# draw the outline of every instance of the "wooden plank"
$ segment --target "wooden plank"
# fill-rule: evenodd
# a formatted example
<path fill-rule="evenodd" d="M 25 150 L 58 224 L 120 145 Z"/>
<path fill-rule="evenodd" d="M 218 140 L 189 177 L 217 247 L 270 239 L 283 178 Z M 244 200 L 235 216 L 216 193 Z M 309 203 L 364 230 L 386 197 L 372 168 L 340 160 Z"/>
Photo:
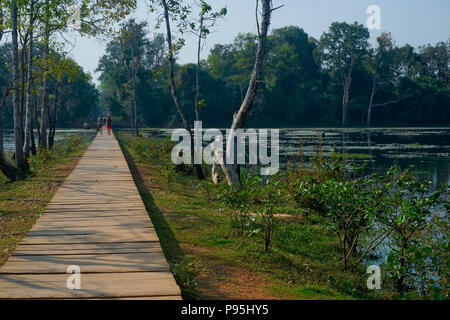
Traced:
<path fill-rule="evenodd" d="M 63 246 L 56 244 L 48 244 L 32 245 L 20 244 L 12 254 L 12 256 L 21 255 L 69 255 L 98 254 L 114 254 L 136 252 L 162 252 L 162 248 L 158 242 L 153 242 L 149 243 L 143 242 L 120 242 L 122 243 L 114 242 L 107 242 L 109 243 L 87 244 L 73 244 L 69 246 Z"/>
<path fill-rule="evenodd" d="M 64 245 L 68 244 L 91 243 L 120 242 L 155 242 L 159 240 L 155 232 L 136 230 L 131 231 L 133 232 L 128 232 L 124 231 L 119 233 L 110 233 L 78 235 L 66 235 L 68 234 L 53 236 L 35 236 L 25 237 L 22 241 L 23 244 L 59 244 Z"/>
<path fill-rule="evenodd" d="M 27 236 L 45 236 L 68 235 L 86 235 L 93 234 L 91 235 L 100 234 L 105 234 L 109 235 L 117 233 L 130 232 L 130 227 L 112 226 L 98 226 L 94 227 L 90 226 L 80 227 L 71 226 L 51 228 L 43 226 L 39 226 L 38 228 L 34 228 L 29 232 L 28 232 Z M 134 230 L 153 232 L 153 227 L 148 225 L 133 227 Z"/>
<path fill-rule="evenodd" d="M 60 187 L 40 218 L 0 270 L 0 299 L 181 299 L 180 290 L 170 272 L 156 233 L 132 177 L 125 159 L 116 140 L 111 136 L 97 136 L 77 166 Z M 67 290 L 66 281 L 69 276 L 66 272 L 69 265 L 79 266 L 81 270 L 82 290 Z"/>
<path fill-rule="evenodd" d="M 0 297 L 3 299 L 72 299 L 89 298 L 152 297 L 160 297 L 162 296 L 180 298 L 180 289 L 175 282 L 171 273 L 167 272 L 143 272 L 141 273 L 121 273 L 89 274 L 81 274 L 81 290 L 71 290 L 67 288 L 67 280 L 69 275 L 65 274 L 10 275 L 0 274 Z"/>
<path fill-rule="evenodd" d="M 77 216 L 75 213 L 65 214 L 64 216 L 49 214 L 44 215 L 42 221 L 50 219 L 53 221 L 76 221 L 94 219 L 121 219 L 121 221 L 125 223 L 129 220 L 145 218 L 148 217 L 141 214 L 134 214 L 130 213 L 128 214 L 106 213 L 96 213 L 94 212 L 89 214 L 81 212 Z"/>
<path fill-rule="evenodd" d="M 39 223 L 31 230 L 48 227 L 56 227 L 75 226 L 73 227 L 82 226 L 121 226 L 131 228 L 135 226 L 146 225 L 151 225 L 146 216 L 137 215 L 135 216 L 128 216 L 126 221 L 121 217 L 114 217 L 110 216 L 105 220 L 103 216 L 97 217 L 74 217 L 70 219 L 51 219 L 54 217 L 50 216 L 41 217 Z"/>
<path fill-rule="evenodd" d="M 40 255 L 14 256 L 9 259 L 8 263 L 0 270 L 0 274 L 42 274 L 61 273 L 66 274 L 68 266 L 75 265 L 80 267 L 81 273 L 112 273 L 129 272 L 158 271 L 170 271 L 169 266 L 161 252 L 150 253 L 146 252 L 140 253 L 100 254 L 78 255 Z"/>
<path fill-rule="evenodd" d="M 153 228 L 153 225 L 151 224 L 143 218 L 139 219 L 135 219 L 130 221 L 124 222 L 123 219 L 103 219 L 107 221 L 102 221 L 102 219 L 89 219 L 69 220 L 62 220 L 54 221 L 48 220 L 47 223 L 41 223 L 34 227 L 30 232 L 41 230 L 62 230 L 78 228 L 82 229 L 85 228 L 103 228 L 107 227 L 128 228 Z"/>

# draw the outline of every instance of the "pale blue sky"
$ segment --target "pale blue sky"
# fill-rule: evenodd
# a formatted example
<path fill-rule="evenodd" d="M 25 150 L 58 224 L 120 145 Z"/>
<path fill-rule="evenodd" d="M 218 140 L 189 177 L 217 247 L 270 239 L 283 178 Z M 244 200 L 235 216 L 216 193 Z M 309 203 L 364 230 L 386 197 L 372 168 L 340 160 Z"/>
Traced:
<path fill-rule="evenodd" d="M 295 25 L 302 28 L 310 35 L 317 38 L 326 30 L 332 22 L 339 21 L 366 23 L 368 16 L 366 12 L 368 5 L 378 5 L 381 10 L 381 30 L 372 32 L 373 39 L 382 31 L 390 31 L 398 45 L 410 44 L 416 46 L 430 43 L 434 44 L 440 41 L 446 41 L 450 39 L 450 0 L 274 0 L 275 7 L 284 3 L 284 7 L 274 12 L 271 29 L 291 25 Z M 225 19 L 219 22 L 215 32 L 208 39 L 202 56 L 207 56 L 209 50 L 215 43 L 230 43 L 239 32 L 256 32 L 255 11 L 255 0 L 210 0 L 211 4 L 218 9 L 226 5 L 228 13 Z M 75 60 L 96 78 L 99 74 L 93 74 L 99 59 L 104 52 L 106 41 L 69 36 L 75 45 L 70 51 Z M 196 46 L 194 37 L 188 37 L 184 48 L 179 56 L 181 62 L 195 62 Z M 154 16 L 149 15 L 144 0 L 139 0 L 140 4 L 138 10 L 132 15 L 139 20 L 145 20 L 149 23 L 150 31 L 154 33 Z M 188 1 L 194 4 L 194 0 Z"/>

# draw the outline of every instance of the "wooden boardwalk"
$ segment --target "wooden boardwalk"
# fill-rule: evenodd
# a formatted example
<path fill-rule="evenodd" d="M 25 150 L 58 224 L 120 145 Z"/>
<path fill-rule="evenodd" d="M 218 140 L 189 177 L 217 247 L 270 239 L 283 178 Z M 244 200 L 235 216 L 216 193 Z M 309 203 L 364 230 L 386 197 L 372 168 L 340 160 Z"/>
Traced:
<path fill-rule="evenodd" d="M 5 264 L 0 270 L 0 299 L 181 299 L 180 290 L 175 281 L 164 256 L 156 233 L 146 211 L 120 147 L 114 136 L 97 136 L 74 170 L 60 187 L 42 215 Z M 81 273 L 81 289 L 72 290 L 67 288 L 67 280 L 72 274 L 67 273 L 69 266 L 79 266 Z"/>

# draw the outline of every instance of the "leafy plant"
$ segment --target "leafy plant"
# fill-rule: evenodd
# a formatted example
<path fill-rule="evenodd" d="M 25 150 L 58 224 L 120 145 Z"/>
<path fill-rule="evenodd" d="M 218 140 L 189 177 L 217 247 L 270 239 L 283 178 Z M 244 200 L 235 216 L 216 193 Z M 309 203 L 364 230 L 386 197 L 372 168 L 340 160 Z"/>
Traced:
<path fill-rule="evenodd" d="M 389 181 L 384 186 L 388 189 L 389 199 L 389 205 L 385 213 L 381 218 L 381 223 L 393 233 L 390 239 L 390 252 L 386 262 L 386 266 L 390 277 L 394 282 L 396 289 L 402 296 L 416 288 L 425 292 L 429 292 L 439 278 L 448 274 L 448 260 L 444 263 L 440 256 L 448 256 L 444 250 L 449 247 L 448 229 L 442 228 L 443 223 L 448 223 L 448 210 L 446 214 L 442 212 L 444 198 L 448 196 L 448 186 L 443 186 L 434 192 L 430 181 L 418 181 L 408 169 L 400 173 L 394 168 L 388 172 Z M 436 227 L 443 233 L 436 234 Z M 435 213 L 441 211 L 441 215 Z M 443 291 L 447 292 L 446 287 Z"/>
<path fill-rule="evenodd" d="M 33 171 L 36 172 L 40 170 L 45 170 L 48 162 L 52 157 L 52 151 L 45 148 L 40 148 L 36 154 L 37 155 L 30 155 L 28 162 Z"/>
<path fill-rule="evenodd" d="M 185 299 L 196 299 L 198 294 L 197 293 L 197 284 L 196 279 L 200 273 L 200 271 L 197 265 L 197 261 L 189 257 L 185 257 L 184 259 L 178 262 L 171 264 L 171 270 L 176 280 L 182 291 L 183 295 Z"/>

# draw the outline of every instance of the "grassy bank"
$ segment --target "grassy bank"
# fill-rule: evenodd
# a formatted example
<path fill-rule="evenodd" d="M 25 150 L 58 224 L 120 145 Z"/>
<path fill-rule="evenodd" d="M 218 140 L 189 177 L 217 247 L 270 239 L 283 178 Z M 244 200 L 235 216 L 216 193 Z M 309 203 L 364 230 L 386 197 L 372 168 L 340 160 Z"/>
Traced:
<path fill-rule="evenodd" d="M 74 135 L 57 142 L 52 150 L 39 152 L 36 156 L 32 156 L 29 162 L 31 172 L 29 176 L 24 180 L 11 183 L 0 173 L 0 266 L 4 264 L 11 253 L 33 225 L 43 211 L 46 205 L 51 199 L 58 188 L 75 167 L 80 157 L 84 153 L 93 137 L 93 135 Z"/>
<path fill-rule="evenodd" d="M 215 197 L 221 191 L 206 183 L 199 184 L 193 175 L 184 168 L 173 169 L 168 160 L 170 156 L 170 143 L 156 140 L 132 137 L 122 133 L 119 138 L 147 209 L 159 235 L 165 254 L 182 289 L 185 298 L 215 299 L 372 299 L 389 297 L 390 291 L 369 291 L 366 287 L 367 278 L 365 271 L 357 272 L 344 271 L 339 263 L 341 259 L 340 247 L 338 238 L 327 231 L 324 225 L 302 214 L 286 214 L 275 217 L 276 229 L 269 250 L 265 251 L 262 233 L 255 223 L 255 230 L 243 233 L 237 232 L 235 218 L 228 209 L 224 209 L 222 203 Z M 251 214 L 247 224 L 252 224 L 253 219 Z M 283 210 L 290 211 L 287 205 Z"/>

